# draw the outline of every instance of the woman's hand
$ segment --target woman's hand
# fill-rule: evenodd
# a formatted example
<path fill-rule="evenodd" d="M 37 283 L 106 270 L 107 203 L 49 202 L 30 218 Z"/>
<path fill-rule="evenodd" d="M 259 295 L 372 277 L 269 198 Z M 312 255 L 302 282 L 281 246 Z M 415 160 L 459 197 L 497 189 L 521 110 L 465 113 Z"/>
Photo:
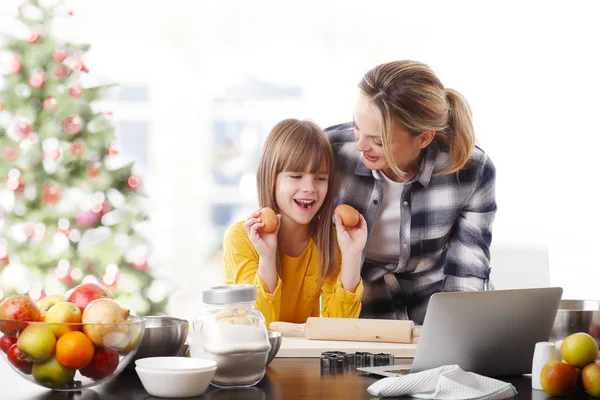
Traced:
<path fill-rule="evenodd" d="M 338 242 L 341 251 L 344 258 L 349 257 L 357 257 L 361 259 L 363 250 L 366 244 L 368 231 L 366 222 L 363 216 L 359 212 L 359 223 L 353 227 L 348 227 L 344 226 L 339 215 L 334 215 Z"/>
<path fill-rule="evenodd" d="M 258 253 L 260 258 L 269 259 L 274 259 L 276 255 L 277 245 L 277 237 L 280 226 L 281 213 L 277 215 L 277 225 L 275 231 L 270 233 L 262 231 L 262 229 L 265 225 L 260 216 L 260 210 L 257 210 L 250 215 L 248 219 L 244 223 L 244 228 L 251 242 Z"/>

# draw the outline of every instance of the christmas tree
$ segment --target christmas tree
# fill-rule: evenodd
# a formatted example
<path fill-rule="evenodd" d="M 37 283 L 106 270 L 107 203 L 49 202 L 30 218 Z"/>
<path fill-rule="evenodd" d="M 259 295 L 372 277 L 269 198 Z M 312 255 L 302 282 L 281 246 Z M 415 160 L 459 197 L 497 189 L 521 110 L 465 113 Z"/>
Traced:
<path fill-rule="evenodd" d="M 0 173 L 3 185 L 0 189 L 0 299 L 15 293 L 29 293 L 34 301 L 52 293 L 64 294 L 67 290 L 83 282 L 96 282 L 106 286 L 120 303 L 139 315 L 158 314 L 165 308 L 166 296 L 150 295 L 155 278 L 149 266 L 149 247 L 147 238 L 142 234 L 145 220 L 141 180 L 133 163 L 124 164 L 117 149 L 115 131 L 110 112 L 96 109 L 95 105 L 109 94 L 109 86 L 84 87 L 87 70 L 84 60 L 88 45 L 60 41 L 52 37 L 52 22 L 57 18 L 69 18 L 71 14 L 58 5 L 42 7 L 37 0 L 29 0 L 19 7 L 17 19 L 27 27 L 27 37 L 19 37 L 3 32 L 2 48 L 12 56 L 6 72 L 0 79 Z"/>

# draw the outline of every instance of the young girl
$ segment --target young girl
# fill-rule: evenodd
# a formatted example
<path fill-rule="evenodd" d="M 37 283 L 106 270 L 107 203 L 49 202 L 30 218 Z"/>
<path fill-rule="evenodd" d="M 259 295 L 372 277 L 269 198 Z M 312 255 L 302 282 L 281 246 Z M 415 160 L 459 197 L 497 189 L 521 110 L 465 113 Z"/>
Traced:
<path fill-rule="evenodd" d="M 261 230 L 265 225 L 258 210 L 247 219 L 229 226 L 224 237 L 224 283 L 251 283 L 257 287 L 256 307 L 264 314 L 268 324 L 273 321 L 303 323 L 311 316 L 356 318 L 360 315 L 363 289 L 360 273 L 362 253 L 367 237 L 367 227 L 363 216 L 355 228 L 344 227 L 339 216 L 335 216 L 335 230 L 332 223 L 334 171 L 333 153 L 327 137 L 319 127 L 312 122 L 287 119 L 277 124 L 270 133 L 264 145 L 257 173 L 257 186 L 260 207 L 271 207 L 277 214 L 277 226 L 274 232 L 268 233 Z"/>

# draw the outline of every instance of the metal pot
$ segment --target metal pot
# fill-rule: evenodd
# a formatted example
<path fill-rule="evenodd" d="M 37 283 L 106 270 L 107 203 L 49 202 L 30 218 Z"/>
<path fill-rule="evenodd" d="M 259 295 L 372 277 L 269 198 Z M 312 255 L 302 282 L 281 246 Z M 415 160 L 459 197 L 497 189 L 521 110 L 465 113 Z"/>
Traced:
<path fill-rule="evenodd" d="M 574 333 L 581 332 L 587 333 L 594 337 L 600 346 L 600 301 L 590 300 L 561 300 L 557 314 L 550 336 L 549 340 L 555 342 L 561 340 Z"/>

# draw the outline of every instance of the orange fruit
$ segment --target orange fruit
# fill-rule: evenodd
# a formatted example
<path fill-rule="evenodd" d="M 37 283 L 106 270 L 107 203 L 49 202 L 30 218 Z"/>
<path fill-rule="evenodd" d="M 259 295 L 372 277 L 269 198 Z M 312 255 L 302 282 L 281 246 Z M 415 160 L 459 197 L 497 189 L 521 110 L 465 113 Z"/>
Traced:
<path fill-rule="evenodd" d="M 56 343 L 55 355 L 58 363 L 65 367 L 72 369 L 80 369 L 86 367 L 92 361 L 94 354 L 94 346 L 91 340 L 83 333 L 79 331 L 72 331 L 61 336 Z"/>

